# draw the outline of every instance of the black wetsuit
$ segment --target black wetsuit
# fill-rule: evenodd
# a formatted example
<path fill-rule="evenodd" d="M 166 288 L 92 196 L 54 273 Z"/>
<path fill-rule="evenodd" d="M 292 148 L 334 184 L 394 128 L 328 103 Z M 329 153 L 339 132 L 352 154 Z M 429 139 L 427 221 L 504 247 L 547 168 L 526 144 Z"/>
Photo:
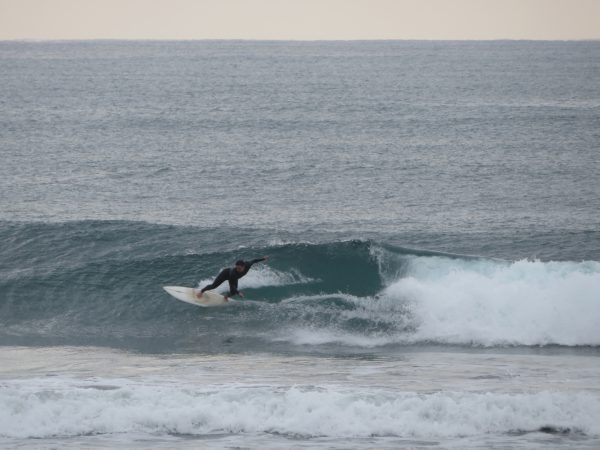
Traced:
<path fill-rule="evenodd" d="M 213 282 L 213 283 L 209 285 L 202 288 L 201 292 L 214 289 L 221 285 L 224 281 L 229 280 L 230 289 L 229 296 L 237 295 L 239 292 L 237 288 L 238 284 L 238 280 L 242 277 L 247 274 L 251 267 L 254 263 L 263 261 L 267 258 L 259 258 L 251 261 L 244 261 L 244 269 L 242 272 L 238 272 L 235 267 L 231 268 L 226 268 L 221 271 Z"/>

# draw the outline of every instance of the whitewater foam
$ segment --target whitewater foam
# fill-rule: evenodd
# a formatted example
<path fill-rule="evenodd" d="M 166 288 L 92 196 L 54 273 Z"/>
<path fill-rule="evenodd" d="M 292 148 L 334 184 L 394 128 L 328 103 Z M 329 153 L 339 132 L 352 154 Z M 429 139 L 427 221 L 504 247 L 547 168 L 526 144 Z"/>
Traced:
<path fill-rule="evenodd" d="M 294 307 L 299 310 L 298 315 L 303 319 L 300 324 L 292 324 L 267 336 L 270 340 L 291 342 L 296 345 L 318 345 L 334 343 L 369 348 L 390 344 L 398 341 L 396 334 L 378 331 L 378 325 L 397 326 L 402 317 L 399 312 L 406 309 L 397 304 L 382 303 L 379 299 L 368 297 L 360 297 L 348 294 L 329 294 L 296 296 L 283 300 L 278 308 Z M 351 330 L 347 329 L 349 324 L 359 321 L 376 330 L 362 328 Z M 328 315 L 329 320 L 321 320 Z M 335 306 L 331 306 L 331 302 L 336 302 Z M 346 306 L 341 308 L 340 303 Z"/>
<path fill-rule="evenodd" d="M 442 392 L 426 394 L 371 388 L 324 386 L 252 386 L 244 385 L 206 386 L 142 383 L 117 379 L 94 382 L 68 379 L 48 380 L 38 379 L 2 384 L 0 391 L 0 437 L 33 438 L 133 432 L 202 435 L 218 433 L 277 433 L 287 435 L 341 437 L 396 436 L 405 437 L 444 437 L 477 435 L 488 433 L 507 433 L 518 430 L 538 430 L 544 427 L 577 430 L 590 435 L 600 435 L 600 396 L 578 393 L 570 394 L 546 392 L 517 394 L 489 393 Z"/>
<path fill-rule="evenodd" d="M 545 345 L 586 346 L 600 346 L 600 262 L 559 262 L 523 261 L 511 262 L 477 259 L 463 259 L 429 256 L 404 255 L 405 264 L 394 280 L 376 296 L 361 297 L 343 293 L 299 296 L 284 300 L 279 307 L 284 308 L 294 306 L 302 311 L 290 311 L 285 318 L 288 325 L 273 333 L 272 340 L 288 341 L 298 345 L 318 345 L 332 343 L 369 348 L 392 344 L 432 343 L 475 346 L 541 346 Z"/>
<path fill-rule="evenodd" d="M 556 344 L 573 346 L 582 345 L 600 345 L 600 262 L 560 262 L 520 261 L 509 263 L 486 260 L 460 260 L 436 257 L 412 257 L 409 261 L 405 276 L 393 283 L 384 290 L 383 294 L 390 301 L 408 304 L 416 325 L 416 332 L 404 337 L 410 341 L 430 341 L 458 344 L 473 343 L 477 345 L 541 345 Z"/>

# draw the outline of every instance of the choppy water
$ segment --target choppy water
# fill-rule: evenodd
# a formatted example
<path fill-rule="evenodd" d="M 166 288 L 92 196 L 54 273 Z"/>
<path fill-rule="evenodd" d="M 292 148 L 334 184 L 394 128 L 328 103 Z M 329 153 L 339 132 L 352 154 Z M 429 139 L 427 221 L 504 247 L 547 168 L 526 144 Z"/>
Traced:
<path fill-rule="evenodd" d="M 5 446 L 108 447 L 306 447 L 597 448 L 600 434 L 600 220 L 600 43 L 472 42 L 347 42 L 343 43 L 203 42 L 114 42 L 0 43 L 0 359 L 0 443 Z M 202 286 L 233 261 L 269 255 L 269 264 L 256 264 L 240 284 L 248 299 L 223 308 L 203 309 L 175 301 L 162 291 L 162 285 Z"/>

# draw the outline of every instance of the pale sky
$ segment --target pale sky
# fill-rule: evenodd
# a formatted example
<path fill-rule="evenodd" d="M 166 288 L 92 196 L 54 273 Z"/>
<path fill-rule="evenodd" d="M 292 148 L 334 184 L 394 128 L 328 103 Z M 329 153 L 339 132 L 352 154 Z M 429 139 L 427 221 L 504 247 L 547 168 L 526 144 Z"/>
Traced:
<path fill-rule="evenodd" d="M 0 40 L 159 39 L 232 39 L 303 40 L 415 39 L 419 40 L 510 39 L 558 40 L 600 39 L 600 0 L 0 0 Z"/>

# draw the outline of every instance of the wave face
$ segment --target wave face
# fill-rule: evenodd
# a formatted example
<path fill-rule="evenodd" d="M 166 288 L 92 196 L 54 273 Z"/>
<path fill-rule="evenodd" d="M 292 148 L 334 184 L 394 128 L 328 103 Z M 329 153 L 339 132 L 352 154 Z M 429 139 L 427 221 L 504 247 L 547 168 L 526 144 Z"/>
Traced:
<path fill-rule="evenodd" d="M 505 261 L 415 251 L 371 240 L 320 240 L 310 243 L 296 239 L 276 240 L 264 230 L 160 226 L 134 222 L 74 222 L 59 224 L 25 224 L 5 223 L 0 225 L 3 258 L 0 264 L 0 341 L 5 344 L 43 344 L 104 345 L 155 351 L 222 351 L 224 347 L 231 351 L 259 349 L 308 351 L 330 345 L 364 348 L 387 348 L 427 344 L 447 344 L 465 346 L 600 346 L 600 303 L 600 263 L 592 261 L 577 262 Z M 201 286 L 210 282 L 217 272 L 240 258 L 249 259 L 269 254 L 269 264 L 257 263 L 239 285 L 249 299 L 221 308 L 198 308 L 172 299 L 160 287 L 164 285 Z"/>

